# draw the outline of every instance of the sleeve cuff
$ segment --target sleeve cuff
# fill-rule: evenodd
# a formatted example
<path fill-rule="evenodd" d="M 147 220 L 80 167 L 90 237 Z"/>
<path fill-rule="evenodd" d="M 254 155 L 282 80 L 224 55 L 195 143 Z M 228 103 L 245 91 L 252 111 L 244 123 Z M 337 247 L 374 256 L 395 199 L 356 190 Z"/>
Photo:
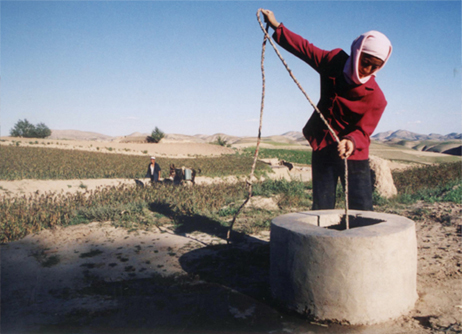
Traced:
<path fill-rule="evenodd" d="M 349 136 L 345 136 L 341 138 L 341 140 L 344 139 L 350 140 L 353 143 L 354 147 L 352 154 L 354 154 L 356 150 L 356 142 L 354 138 L 355 137 Z"/>
<path fill-rule="evenodd" d="M 281 22 L 278 27 L 274 30 L 274 32 L 272 36 L 275 41 L 278 41 L 280 36 L 282 33 L 281 31 L 284 26 L 282 22 Z"/>

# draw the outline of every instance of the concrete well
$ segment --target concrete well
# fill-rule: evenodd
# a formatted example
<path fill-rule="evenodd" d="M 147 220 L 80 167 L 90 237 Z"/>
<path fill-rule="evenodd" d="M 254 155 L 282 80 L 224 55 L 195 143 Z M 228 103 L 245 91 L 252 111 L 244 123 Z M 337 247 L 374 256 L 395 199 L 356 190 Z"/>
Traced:
<path fill-rule="evenodd" d="M 417 256 L 417 247 L 414 221 L 396 215 L 363 211 L 349 211 L 350 229 L 346 230 L 344 226 L 344 210 L 327 210 L 293 213 L 277 217 L 272 221 L 270 244 L 271 261 L 270 280 L 273 297 L 288 308 L 303 314 L 309 314 L 319 319 L 328 320 L 346 321 L 351 324 L 373 324 L 393 319 L 405 314 L 413 308 L 418 296 L 416 290 Z"/>

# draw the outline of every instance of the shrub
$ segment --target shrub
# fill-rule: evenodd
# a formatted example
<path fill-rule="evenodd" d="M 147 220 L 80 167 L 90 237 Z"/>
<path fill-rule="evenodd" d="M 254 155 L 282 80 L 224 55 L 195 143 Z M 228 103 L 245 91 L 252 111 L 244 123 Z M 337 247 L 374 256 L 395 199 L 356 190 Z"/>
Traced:
<path fill-rule="evenodd" d="M 458 203 L 462 203 L 462 185 L 459 183 L 460 184 L 456 185 L 446 192 L 443 197 L 443 201 Z"/>
<path fill-rule="evenodd" d="M 151 136 L 149 141 L 156 143 L 159 143 L 165 136 L 164 132 L 162 132 L 158 127 L 154 127 L 156 128 L 152 131 Z"/>
<path fill-rule="evenodd" d="M 455 162 L 414 168 L 403 171 L 393 172 L 393 178 L 398 191 L 397 202 L 404 204 L 409 204 L 421 200 L 428 202 L 444 201 L 461 203 L 462 190 L 461 162 Z"/>
<path fill-rule="evenodd" d="M 26 119 L 22 120 L 19 120 L 15 125 L 10 131 L 10 135 L 13 137 L 36 138 L 45 138 L 51 135 L 51 131 L 44 123 L 40 123 L 35 126 Z"/>
<path fill-rule="evenodd" d="M 220 136 L 218 136 L 216 140 L 216 141 L 213 142 L 213 144 L 225 147 L 229 147 L 232 145 L 228 144 L 228 141 Z"/>
<path fill-rule="evenodd" d="M 35 138 L 45 138 L 50 136 L 51 134 L 51 130 L 43 123 L 39 123 L 35 128 Z"/>
<path fill-rule="evenodd" d="M 462 178 L 462 166 L 460 162 L 455 162 L 453 163 L 444 163 L 436 165 L 412 168 L 407 170 L 401 171 L 393 172 L 393 178 L 399 194 L 413 194 L 431 188 L 443 187 L 452 181 L 461 182 Z"/>

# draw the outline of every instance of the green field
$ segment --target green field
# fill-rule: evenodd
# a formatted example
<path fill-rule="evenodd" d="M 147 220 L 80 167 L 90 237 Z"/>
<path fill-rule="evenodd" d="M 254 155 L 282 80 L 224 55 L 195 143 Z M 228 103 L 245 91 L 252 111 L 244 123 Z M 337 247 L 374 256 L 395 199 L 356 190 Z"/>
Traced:
<path fill-rule="evenodd" d="M 264 159 L 269 158 L 275 158 L 296 164 L 311 165 L 312 150 L 283 149 L 278 149 L 260 148 L 259 151 L 258 158 Z M 246 156 L 253 157 L 255 153 L 255 147 L 248 147 L 243 150 L 242 155 Z"/>

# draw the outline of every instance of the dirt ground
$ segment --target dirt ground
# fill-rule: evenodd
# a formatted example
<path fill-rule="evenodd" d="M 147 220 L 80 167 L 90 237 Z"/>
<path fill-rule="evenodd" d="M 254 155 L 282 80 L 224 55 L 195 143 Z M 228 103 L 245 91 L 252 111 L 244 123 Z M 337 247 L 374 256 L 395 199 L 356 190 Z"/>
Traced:
<path fill-rule="evenodd" d="M 10 334 L 35 333 L 270 333 L 294 333 L 298 334 L 331 333 L 391 334 L 406 333 L 462 333 L 462 252 L 461 248 L 462 228 L 462 205 L 445 203 L 426 204 L 418 203 L 399 213 L 415 220 L 418 245 L 418 265 L 417 287 L 419 298 L 411 312 L 397 319 L 371 326 L 351 326 L 305 318 L 288 312 L 272 299 L 269 282 L 269 232 L 256 235 L 236 235 L 232 244 L 226 245 L 226 229 L 204 217 L 192 217 L 188 230 L 178 230 L 171 226 L 132 232 L 112 226 L 110 222 L 73 226 L 42 231 L 18 241 L 0 245 L 1 267 L 1 333 Z M 105 185 L 124 183 L 132 184 L 133 180 L 79 180 L 49 181 L 29 180 L 0 182 L 0 196 L 28 194 L 37 191 L 83 191 Z M 204 179 L 200 182 L 217 182 L 217 180 Z M 159 150 L 148 154 L 162 154 Z"/>
<path fill-rule="evenodd" d="M 15 196 L 22 195 L 29 195 L 36 192 L 43 193 L 70 193 L 90 191 L 102 187 L 118 186 L 123 184 L 131 186 L 135 185 L 134 179 L 84 179 L 62 180 L 45 180 L 25 179 L 12 181 L 0 180 L 0 197 L 6 195 L 11 195 Z M 268 176 L 274 179 L 285 179 L 289 180 L 293 179 L 307 181 L 311 179 L 311 169 L 306 167 L 302 170 L 295 169 L 289 172 L 288 168 L 275 168 L 273 173 Z M 195 180 L 195 184 L 209 184 L 225 182 L 227 183 L 236 182 L 245 182 L 234 176 L 209 178 L 198 176 Z M 149 184 L 150 179 L 140 179 L 145 184 Z"/>
<path fill-rule="evenodd" d="M 305 319 L 284 310 L 271 297 L 269 282 L 269 233 L 247 236 L 238 236 L 234 244 L 226 245 L 224 228 L 196 217 L 187 231 L 165 227 L 148 231 L 130 232 L 107 223 L 94 223 L 44 231 L 1 246 L 1 333 L 271 333 L 380 333 L 387 334 L 410 333 L 462 333 L 462 252 L 461 248 L 462 206 L 448 203 L 424 204 L 420 203 L 408 208 L 405 214 L 415 220 L 418 243 L 418 271 L 417 284 L 419 298 L 412 312 L 398 319 L 372 326 L 348 326 Z"/>
<path fill-rule="evenodd" d="M 19 145 L 25 147 L 41 147 L 74 150 L 80 150 L 109 153 L 133 155 L 144 155 L 160 157 L 185 158 L 192 158 L 196 156 L 218 156 L 224 154 L 231 154 L 235 151 L 230 148 L 217 145 L 187 142 L 177 142 L 153 144 L 143 143 L 122 143 L 114 141 L 100 141 L 78 140 L 34 139 L 22 138 L 1 137 L 0 145 L 16 145 L 19 141 Z"/>

